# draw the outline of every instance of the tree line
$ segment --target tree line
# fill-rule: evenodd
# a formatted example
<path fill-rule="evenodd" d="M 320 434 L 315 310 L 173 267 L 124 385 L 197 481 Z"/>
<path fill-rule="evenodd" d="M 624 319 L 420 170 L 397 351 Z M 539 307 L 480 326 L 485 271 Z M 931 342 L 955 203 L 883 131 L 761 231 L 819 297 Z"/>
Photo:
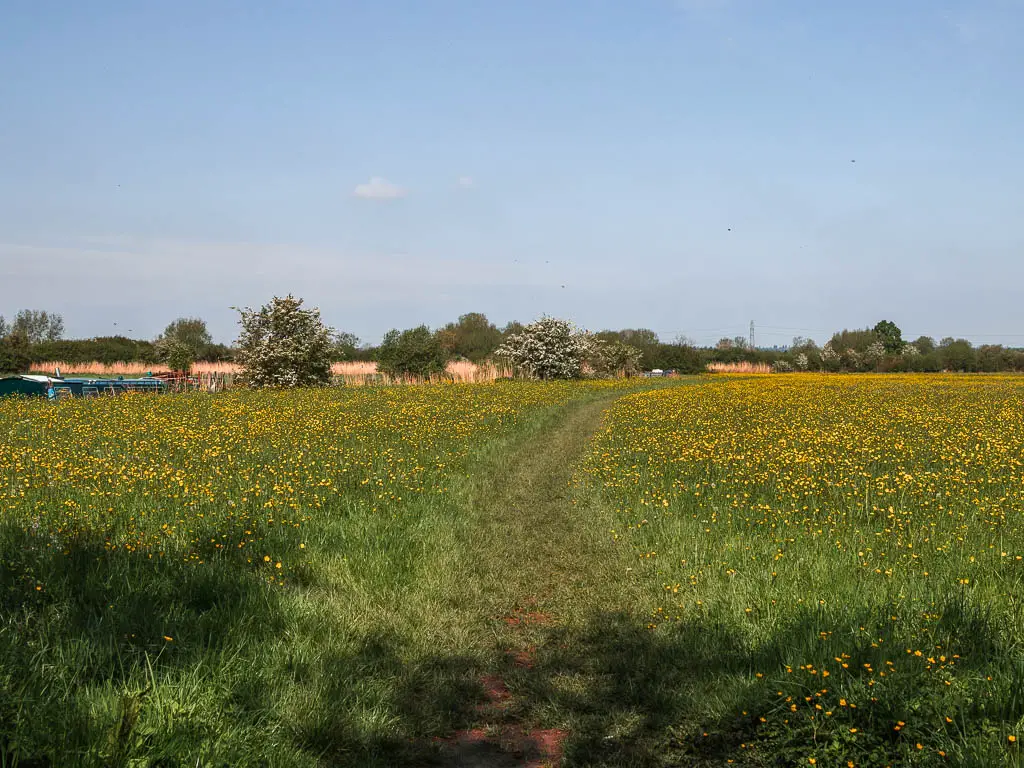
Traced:
<path fill-rule="evenodd" d="M 809 339 L 795 338 L 784 354 L 778 355 L 771 362 L 776 371 L 877 372 L 1024 372 L 1024 349 L 1010 348 L 996 344 L 974 346 L 967 339 L 947 337 L 938 341 L 928 336 L 921 336 L 911 342 L 903 341 L 901 328 L 884 319 L 871 328 L 838 331 L 821 347 Z"/>
<path fill-rule="evenodd" d="M 511 322 L 499 328 L 482 313 L 471 312 L 435 330 L 425 325 L 409 329 L 388 331 L 379 345 L 362 344 L 354 334 L 325 327 L 316 313 L 316 324 L 326 330 L 317 340 L 328 363 L 342 361 L 374 361 L 384 373 L 426 376 L 443 373 L 448 362 L 459 359 L 479 363 L 503 354 L 506 361 L 524 360 L 525 331 L 564 337 L 560 355 L 575 344 L 581 351 L 569 355 L 587 369 L 600 373 L 619 372 L 627 375 L 657 369 L 688 373 L 702 372 L 710 362 L 769 364 L 775 371 L 884 372 L 908 371 L 927 372 L 950 371 L 976 372 L 1024 371 L 1024 350 L 994 345 L 974 346 L 965 339 L 921 337 L 906 343 L 898 326 L 884 320 L 869 329 L 838 331 L 823 345 L 799 336 L 785 349 L 752 349 L 744 337 L 724 338 L 712 347 L 701 348 L 683 338 L 665 343 L 653 330 L 641 328 L 602 331 L 592 334 L 571 327 Z M 20 310 L 9 323 L 0 315 L 0 372 L 26 371 L 35 363 L 58 360 L 71 364 L 133 362 L 168 365 L 172 370 L 188 371 L 195 362 L 241 361 L 245 356 L 246 323 L 264 322 L 264 333 L 287 333 L 287 328 L 272 328 L 274 323 L 298 322 L 302 300 L 291 297 L 276 299 L 259 310 L 239 309 L 242 333 L 233 346 L 215 343 L 202 318 L 178 317 L 156 339 L 144 340 L 118 336 L 66 340 L 62 315 L 41 310 Z"/>

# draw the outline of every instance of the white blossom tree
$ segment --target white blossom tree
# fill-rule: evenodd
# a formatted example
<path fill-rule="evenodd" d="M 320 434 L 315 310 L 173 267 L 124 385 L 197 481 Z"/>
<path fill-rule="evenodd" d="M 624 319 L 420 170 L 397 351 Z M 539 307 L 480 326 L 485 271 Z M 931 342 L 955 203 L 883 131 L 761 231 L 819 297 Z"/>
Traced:
<path fill-rule="evenodd" d="M 582 367 L 591 351 L 591 335 L 585 331 L 577 328 L 569 321 L 545 316 L 524 328 L 521 332 L 510 335 L 495 352 L 495 356 L 508 361 L 517 375 L 544 380 L 580 378 Z"/>
<path fill-rule="evenodd" d="M 863 354 L 863 360 L 866 366 L 873 367 L 885 357 L 887 351 L 885 345 L 880 341 L 875 341 L 869 345 Z"/>
<path fill-rule="evenodd" d="M 250 308 L 239 309 L 242 331 L 236 343 L 238 348 L 236 359 L 242 369 L 245 381 L 249 387 L 289 387 L 322 385 L 329 382 L 335 332 L 321 321 L 319 309 L 302 309 L 302 300 L 289 295 L 283 298 L 277 297 L 257 311 Z"/>

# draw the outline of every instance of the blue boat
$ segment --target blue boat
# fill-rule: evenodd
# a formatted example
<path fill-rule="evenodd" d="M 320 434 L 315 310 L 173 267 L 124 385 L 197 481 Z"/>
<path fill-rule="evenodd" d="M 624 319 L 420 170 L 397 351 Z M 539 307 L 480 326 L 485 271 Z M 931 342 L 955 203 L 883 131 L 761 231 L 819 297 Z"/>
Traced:
<path fill-rule="evenodd" d="M 158 394 L 166 392 L 167 388 L 166 382 L 154 377 L 128 379 L 122 378 L 112 379 L 64 378 L 55 388 L 57 396 L 68 396 L 61 391 L 66 389 L 73 397 L 95 397 L 101 395 L 118 395 L 130 392 L 145 392 Z"/>

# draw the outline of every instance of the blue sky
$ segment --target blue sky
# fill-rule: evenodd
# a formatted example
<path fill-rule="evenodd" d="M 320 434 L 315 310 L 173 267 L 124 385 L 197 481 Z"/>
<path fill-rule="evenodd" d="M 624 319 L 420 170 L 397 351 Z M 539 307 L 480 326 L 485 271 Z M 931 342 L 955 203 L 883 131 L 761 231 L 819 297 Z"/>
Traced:
<path fill-rule="evenodd" d="M 64 313 L 71 336 L 92 336 L 123 330 L 149 338 L 178 315 L 201 315 L 222 342 L 235 338 L 234 306 L 255 305 L 290 291 L 319 306 L 329 324 L 375 342 L 389 327 L 442 323 L 476 310 L 500 323 L 552 313 L 593 329 L 641 326 L 704 343 L 745 332 L 754 319 L 762 345 L 893 319 L 909 337 L 924 333 L 1024 345 L 1024 237 L 1023 152 L 1024 0 L 899 0 L 826 3 L 815 0 L 523 0 L 513 3 L 449 0 L 318 2 L 92 0 L 88 3 L 0 1 L 0 314 L 31 306 Z"/>

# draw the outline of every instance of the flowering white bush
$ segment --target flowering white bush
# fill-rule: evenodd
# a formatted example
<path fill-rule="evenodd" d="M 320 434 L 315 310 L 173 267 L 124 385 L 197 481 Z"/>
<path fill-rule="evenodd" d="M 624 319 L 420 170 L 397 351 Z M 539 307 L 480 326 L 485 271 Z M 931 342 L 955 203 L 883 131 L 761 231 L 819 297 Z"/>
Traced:
<path fill-rule="evenodd" d="M 801 352 L 796 355 L 794 359 L 794 363 L 797 369 L 804 371 L 808 370 L 809 364 L 809 359 L 807 354 Z"/>
<path fill-rule="evenodd" d="M 843 362 L 849 370 L 856 371 L 861 369 L 863 362 L 862 355 L 853 348 L 848 348 L 843 355 Z"/>
<path fill-rule="evenodd" d="M 772 366 L 772 372 L 777 373 L 788 373 L 793 372 L 794 369 L 792 364 L 785 360 L 781 359 L 775 361 Z"/>
<path fill-rule="evenodd" d="M 915 357 L 921 354 L 919 350 L 914 344 L 907 344 L 904 345 L 901 351 L 902 356 L 907 357 Z"/>
<path fill-rule="evenodd" d="M 509 362 L 517 375 L 545 380 L 580 378 L 583 364 L 592 350 L 592 340 L 590 334 L 565 320 L 545 316 L 526 327 L 520 333 L 509 336 L 495 352 L 495 356 Z"/>
<path fill-rule="evenodd" d="M 868 346 L 864 353 L 864 360 L 868 365 L 873 366 L 885 356 L 886 352 L 885 345 L 880 341 L 875 341 Z"/>
<path fill-rule="evenodd" d="M 258 311 L 247 308 L 239 309 L 242 331 L 237 341 L 238 349 L 236 360 L 241 367 L 245 381 L 249 387 L 288 387 L 321 385 L 329 382 L 332 358 L 333 330 L 322 323 L 318 309 L 302 310 L 302 300 L 289 295 L 284 298 L 275 297 Z"/>

